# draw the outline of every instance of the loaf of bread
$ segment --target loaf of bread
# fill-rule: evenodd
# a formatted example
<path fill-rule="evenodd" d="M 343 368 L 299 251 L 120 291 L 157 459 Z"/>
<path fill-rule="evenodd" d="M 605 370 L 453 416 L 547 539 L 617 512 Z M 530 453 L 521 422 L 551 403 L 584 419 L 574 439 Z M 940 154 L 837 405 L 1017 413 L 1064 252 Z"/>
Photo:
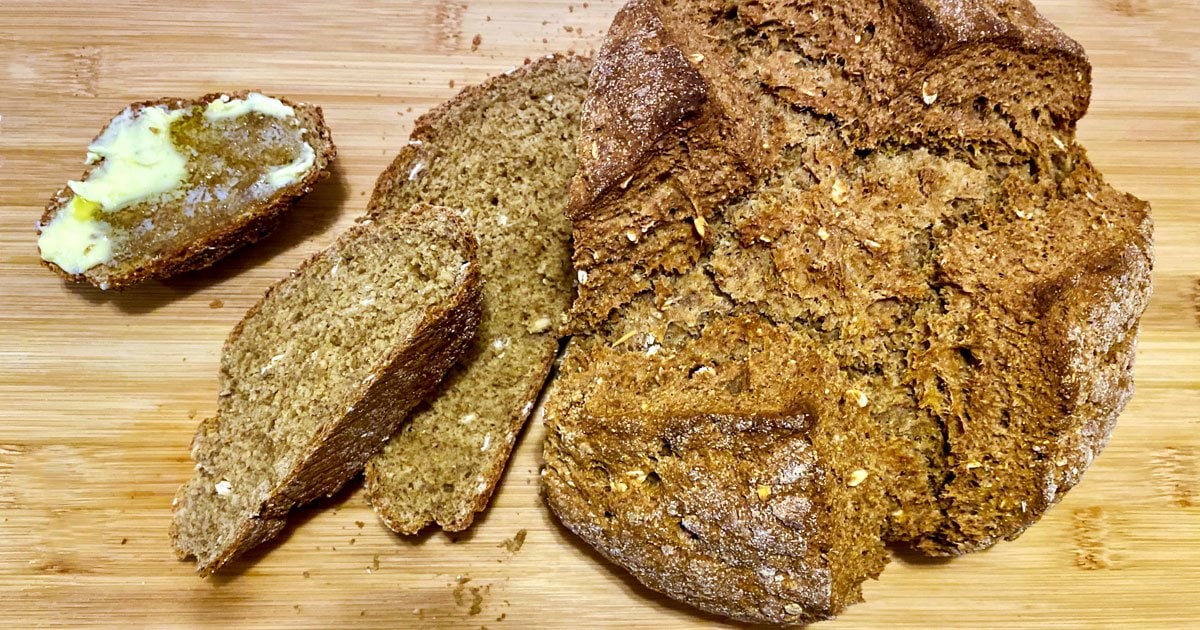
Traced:
<path fill-rule="evenodd" d="M 566 526 L 646 585 L 699 608 L 746 621 L 792 624 L 830 617 L 861 598 L 861 583 L 883 570 L 891 543 L 939 556 L 967 553 L 1019 535 L 1070 489 L 1101 449 L 1130 394 L 1138 321 L 1150 294 L 1151 222 L 1148 204 L 1108 186 L 1073 137 L 1090 98 L 1090 66 L 1082 50 L 1023 0 L 909 0 L 885 3 L 681 0 L 632 0 L 617 16 L 593 67 L 570 206 L 579 286 L 572 312 L 574 336 L 546 405 L 545 490 L 550 506 Z"/>
<path fill-rule="evenodd" d="M 368 498 L 383 521 L 396 532 L 412 534 L 434 523 L 449 531 L 463 530 L 484 509 L 504 470 L 515 441 L 531 411 L 559 347 L 557 338 L 571 300 L 570 226 L 565 214 L 569 182 L 575 170 L 575 144 L 590 63 L 581 57 L 555 56 L 541 59 L 468 89 L 418 120 L 409 143 L 378 181 L 370 209 L 381 220 L 422 200 L 463 208 L 479 240 L 483 290 L 483 319 L 476 340 L 436 393 L 366 466 L 365 483 Z"/>
<path fill-rule="evenodd" d="M 475 236 L 455 210 L 420 204 L 385 221 L 364 220 L 271 289 L 233 330 L 222 351 L 217 415 L 201 423 L 191 449 L 197 472 L 176 494 L 171 537 L 180 558 L 195 557 L 202 576 L 211 573 L 242 552 L 277 535 L 292 508 L 337 491 L 383 445 L 418 402 L 427 397 L 474 337 L 480 317 L 481 288 Z"/>
<path fill-rule="evenodd" d="M 192 100 L 169 98 L 132 104 L 111 120 L 88 148 L 87 167 L 80 181 L 72 181 L 53 196 L 38 224 L 38 245 L 43 264 L 72 282 L 88 282 L 102 289 L 120 289 L 147 279 L 162 279 L 185 271 L 205 267 L 241 246 L 255 242 L 273 230 L 293 204 L 327 174 L 336 151 L 319 107 L 247 91 L 210 95 Z"/>

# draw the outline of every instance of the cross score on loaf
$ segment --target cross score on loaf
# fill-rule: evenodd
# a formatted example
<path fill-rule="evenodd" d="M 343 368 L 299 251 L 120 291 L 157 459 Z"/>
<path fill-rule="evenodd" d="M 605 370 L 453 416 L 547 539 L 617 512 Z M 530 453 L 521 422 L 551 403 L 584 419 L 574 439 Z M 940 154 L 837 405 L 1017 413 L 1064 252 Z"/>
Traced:
<path fill-rule="evenodd" d="M 751 622 L 799 623 L 832 616 L 861 598 L 861 582 L 883 570 L 887 542 L 939 556 L 975 551 L 1018 535 L 1070 489 L 1104 444 L 1129 396 L 1137 323 L 1150 293 L 1151 225 L 1148 204 L 1107 186 L 1073 136 L 1090 97 L 1090 67 L 1082 50 L 1023 1 L 789 3 L 634 0 L 618 14 L 594 65 L 570 206 L 579 294 L 573 308 L 574 337 L 546 405 L 546 495 L 553 510 L 568 527 L 646 585 L 700 608 Z"/>

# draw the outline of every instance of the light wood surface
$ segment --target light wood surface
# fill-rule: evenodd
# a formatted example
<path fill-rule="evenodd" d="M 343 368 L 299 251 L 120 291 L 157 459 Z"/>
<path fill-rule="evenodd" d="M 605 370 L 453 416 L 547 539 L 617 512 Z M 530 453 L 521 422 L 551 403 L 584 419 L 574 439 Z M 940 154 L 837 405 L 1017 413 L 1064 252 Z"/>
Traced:
<path fill-rule="evenodd" d="M 557 525 L 537 494 L 541 426 L 530 425 L 490 511 L 467 533 L 399 538 L 383 528 L 365 503 L 357 480 L 331 501 L 298 514 L 281 538 L 216 579 L 202 580 L 173 555 L 167 539 L 171 497 L 192 471 L 187 450 L 195 425 L 215 409 L 217 354 L 228 331 L 265 288 L 331 239 L 362 211 L 374 179 L 405 140 L 415 117 L 462 88 L 545 52 L 594 49 L 618 4 L 556 0 L 359 2 L 52 2 L 5 0 L 0 5 L 0 573 L 0 625 L 269 626 L 507 627 L 690 626 L 719 623 L 655 595 L 606 564 Z M 1092 110 L 1080 126 L 1080 138 L 1113 185 L 1151 201 L 1157 226 L 1156 290 L 1143 324 L 1137 367 L 1137 392 L 1105 451 L 1066 499 L 1018 541 L 948 562 L 900 558 L 866 589 L 866 600 L 827 627 L 1183 627 L 1200 623 L 1200 156 L 1200 9 L 1195 0 L 1048 0 L 1039 3 L 1044 13 L 1087 47 L 1095 67 Z M 38 265 L 33 225 L 51 192 L 81 171 L 84 145 L 127 102 L 164 95 L 188 96 L 250 86 L 323 105 L 340 153 L 335 172 L 272 238 L 203 272 L 114 295 L 67 285 Z M 503 545 L 525 529 L 526 544 L 514 553 Z"/>

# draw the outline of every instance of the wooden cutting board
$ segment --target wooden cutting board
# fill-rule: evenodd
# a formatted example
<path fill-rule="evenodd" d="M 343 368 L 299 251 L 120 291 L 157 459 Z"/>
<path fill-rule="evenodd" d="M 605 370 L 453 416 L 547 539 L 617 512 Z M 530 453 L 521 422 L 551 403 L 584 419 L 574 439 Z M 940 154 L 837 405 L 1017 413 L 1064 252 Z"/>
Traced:
<path fill-rule="evenodd" d="M 187 449 L 196 424 L 215 409 L 217 357 L 225 335 L 267 286 L 333 239 L 363 209 L 374 179 L 404 142 L 415 117 L 462 88 L 548 51 L 593 51 L 618 4 L 607 0 L 450 0 L 161 3 L 3 1 L 0 11 L 0 625 L 269 626 L 509 627 L 686 626 L 720 623 L 654 594 L 606 563 L 556 524 L 537 494 L 541 425 L 531 423 L 491 509 L 468 533 L 400 538 L 383 529 L 365 502 L 357 481 L 331 500 L 297 514 L 285 534 L 220 577 L 203 581 L 173 555 L 166 535 L 174 489 L 192 473 Z M 1095 93 L 1078 135 L 1113 185 L 1151 201 L 1157 226 L 1156 292 L 1143 321 L 1135 395 L 1105 451 L 1076 490 L 1016 542 L 952 561 L 900 557 L 866 591 L 866 601 L 829 627 L 1180 627 L 1200 623 L 1200 151 L 1200 11 L 1194 0 L 1057 0 L 1040 2 L 1043 11 L 1089 50 L 1095 69 Z M 306 199 L 277 235 L 207 271 L 115 295 L 67 285 L 38 265 L 33 225 L 50 193 L 81 170 L 84 147 L 105 121 L 128 102 L 163 95 L 193 96 L 245 86 L 322 104 L 340 151 L 334 177 Z"/>

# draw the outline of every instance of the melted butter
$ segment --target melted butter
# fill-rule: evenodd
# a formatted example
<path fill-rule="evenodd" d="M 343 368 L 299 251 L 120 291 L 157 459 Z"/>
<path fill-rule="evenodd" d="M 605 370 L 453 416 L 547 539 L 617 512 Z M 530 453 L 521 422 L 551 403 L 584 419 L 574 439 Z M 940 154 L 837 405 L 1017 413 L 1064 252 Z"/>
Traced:
<path fill-rule="evenodd" d="M 295 116 L 294 109 L 277 99 L 265 96 L 260 93 L 252 92 L 247 95 L 245 99 L 234 99 L 230 100 L 228 96 L 223 96 L 218 100 L 211 101 L 205 109 L 204 115 L 207 120 L 212 121 L 238 117 L 254 112 L 278 118 L 289 118 Z"/>
<path fill-rule="evenodd" d="M 82 182 L 68 182 L 75 194 L 39 231 L 38 244 L 43 259 L 74 275 L 124 256 L 125 242 L 133 238 L 149 249 L 169 246 L 183 234 L 203 234 L 219 226 L 248 202 L 266 197 L 303 177 L 315 164 L 315 151 L 306 141 L 293 109 L 272 98 L 254 92 L 245 99 L 221 100 L 172 111 L 165 106 L 125 111 L 111 121 L 99 138 L 88 149 L 86 163 L 97 164 Z"/>
<path fill-rule="evenodd" d="M 112 230 L 108 223 L 97 219 L 101 205 L 76 196 L 66 208 L 60 210 L 50 222 L 43 227 L 38 239 L 38 245 L 43 259 L 55 264 L 69 274 L 80 274 L 94 266 L 110 261 L 113 257 Z"/>
<path fill-rule="evenodd" d="M 287 164 L 273 168 L 267 172 L 265 178 L 268 185 L 275 189 L 291 184 L 301 178 L 313 165 L 315 158 L 314 149 L 305 141 L 301 147 L 300 154 L 296 159 Z"/>
<path fill-rule="evenodd" d="M 187 174 L 186 159 L 176 148 L 171 138 L 171 124 L 185 114 L 187 110 L 168 111 L 162 106 L 143 109 L 136 114 L 128 108 L 112 121 L 97 141 L 88 147 L 90 160 L 94 154 L 104 161 L 82 181 L 71 181 L 67 184 L 79 196 L 99 204 L 104 211 L 111 212 L 136 202 L 171 190 L 179 186 Z"/>

